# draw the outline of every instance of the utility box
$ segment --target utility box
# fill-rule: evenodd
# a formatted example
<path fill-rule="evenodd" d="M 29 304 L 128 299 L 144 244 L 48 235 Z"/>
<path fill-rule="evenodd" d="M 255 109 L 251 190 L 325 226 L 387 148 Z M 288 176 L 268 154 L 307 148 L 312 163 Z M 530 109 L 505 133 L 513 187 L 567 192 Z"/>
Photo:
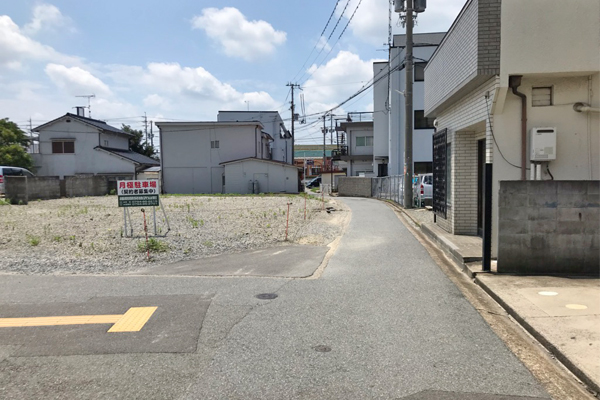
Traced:
<path fill-rule="evenodd" d="M 532 128 L 530 134 L 530 162 L 542 162 L 551 161 L 556 159 L 556 128 L 550 127 L 539 127 L 535 128 Z"/>
<path fill-rule="evenodd" d="M 413 11 L 416 13 L 421 13 L 425 11 L 426 7 L 426 0 L 413 0 Z M 394 8 L 396 13 L 401 13 L 406 12 L 406 0 L 395 0 L 394 3 Z"/>

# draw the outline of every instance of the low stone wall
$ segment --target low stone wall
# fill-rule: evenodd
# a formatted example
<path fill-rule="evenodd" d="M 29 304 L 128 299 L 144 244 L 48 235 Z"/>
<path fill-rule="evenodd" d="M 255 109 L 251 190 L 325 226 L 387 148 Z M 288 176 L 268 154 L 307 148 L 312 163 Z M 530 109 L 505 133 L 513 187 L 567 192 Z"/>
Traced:
<path fill-rule="evenodd" d="M 102 196 L 109 193 L 109 185 L 108 178 L 104 176 L 89 176 L 85 177 L 69 176 L 65 176 L 65 183 L 66 197 Z"/>
<path fill-rule="evenodd" d="M 364 177 L 340 177 L 338 184 L 338 195 L 348 197 L 372 197 L 372 179 Z"/>
<path fill-rule="evenodd" d="M 58 177 L 36 177 L 32 178 L 7 176 L 5 179 L 5 197 L 10 200 L 12 204 L 27 204 L 28 201 L 54 199 L 66 197 L 102 196 L 110 193 L 111 183 L 107 177 L 103 176 L 74 177 L 70 176 L 61 181 Z M 115 186 L 113 182 L 111 186 Z"/>
<path fill-rule="evenodd" d="M 566 274 L 599 276 L 600 272 L 600 181 L 500 181 L 499 208 L 498 272 L 507 273 L 538 274 Z"/>

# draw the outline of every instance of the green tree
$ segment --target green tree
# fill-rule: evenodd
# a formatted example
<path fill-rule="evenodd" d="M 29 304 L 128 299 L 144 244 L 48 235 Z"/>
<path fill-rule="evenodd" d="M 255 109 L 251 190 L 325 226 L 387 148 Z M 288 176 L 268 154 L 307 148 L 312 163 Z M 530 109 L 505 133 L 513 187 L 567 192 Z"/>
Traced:
<path fill-rule="evenodd" d="M 31 157 L 27 152 L 27 147 L 31 141 L 24 132 L 15 123 L 6 118 L 4 119 L 0 119 L 0 165 L 26 168 L 31 170 L 33 167 L 33 161 Z"/>
<path fill-rule="evenodd" d="M 128 125 L 122 124 L 122 130 L 133 135 L 130 139 L 130 150 L 149 157 L 156 159 L 158 159 L 156 149 L 151 145 L 145 143 L 144 134 L 142 130 L 137 130 L 132 128 Z"/>

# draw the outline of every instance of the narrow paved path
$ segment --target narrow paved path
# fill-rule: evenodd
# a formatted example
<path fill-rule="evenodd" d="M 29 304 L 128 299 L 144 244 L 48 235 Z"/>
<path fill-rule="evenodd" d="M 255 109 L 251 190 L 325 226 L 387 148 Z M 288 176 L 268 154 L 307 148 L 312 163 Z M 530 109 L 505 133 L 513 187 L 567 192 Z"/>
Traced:
<path fill-rule="evenodd" d="M 320 280 L 292 280 L 277 291 L 278 298 L 248 314 L 230 333 L 225 344 L 191 390 L 189 398 L 276 399 L 382 399 L 399 398 L 425 390 L 546 397 L 529 372 L 505 346 L 433 261 L 425 250 L 384 203 L 367 199 L 344 199 L 352 210 L 351 222 L 336 252 Z M 318 352 L 319 346 L 325 346 L 329 352 Z"/>
<path fill-rule="evenodd" d="M 352 218 L 335 254 L 320 279 L 129 276 L 116 277 L 76 276 L 0 276 L 0 317 L 8 317 L 6 310 L 28 316 L 56 315 L 61 310 L 81 309 L 80 314 L 119 314 L 134 306 L 158 306 L 158 310 L 140 333 L 106 334 L 107 326 L 21 328 L 0 332 L 0 399 L 42 398 L 47 399 L 345 399 L 479 399 L 500 400 L 548 397 L 532 375 L 506 347 L 385 203 L 367 199 L 344 199 L 352 211 Z M 255 298 L 259 293 L 276 293 L 279 297 L 268 301 Z"/>

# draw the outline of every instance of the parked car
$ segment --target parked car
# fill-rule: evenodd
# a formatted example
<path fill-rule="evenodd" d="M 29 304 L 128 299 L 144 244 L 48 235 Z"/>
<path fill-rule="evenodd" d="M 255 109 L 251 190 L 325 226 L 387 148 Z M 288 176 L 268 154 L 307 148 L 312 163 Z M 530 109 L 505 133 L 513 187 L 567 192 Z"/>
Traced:
<path fill-rule="evenodd" d="M 308 188 L 319 187 L 321 183 L 321 176 L 319 176 L 312 179 L 307 183 L 306 184 L 306 188 Z"/>
<path fill-rule="evenodd" d="M 421 207 L 425 206 L 427 204 L 431 204 L 433 197 L 433 176 L 432 172 L 427 174 L 422 174 L 418 175 L 415 183 L 413 187 L 413 194 L 416 206 Z"/>
<path fill-rule="evenodd" d="M 0 166 L 0 194 L 5 195 L 5 176 L 20 176 L 32 177 L 36 176 L 25 168 L 5 166 Z"/>

